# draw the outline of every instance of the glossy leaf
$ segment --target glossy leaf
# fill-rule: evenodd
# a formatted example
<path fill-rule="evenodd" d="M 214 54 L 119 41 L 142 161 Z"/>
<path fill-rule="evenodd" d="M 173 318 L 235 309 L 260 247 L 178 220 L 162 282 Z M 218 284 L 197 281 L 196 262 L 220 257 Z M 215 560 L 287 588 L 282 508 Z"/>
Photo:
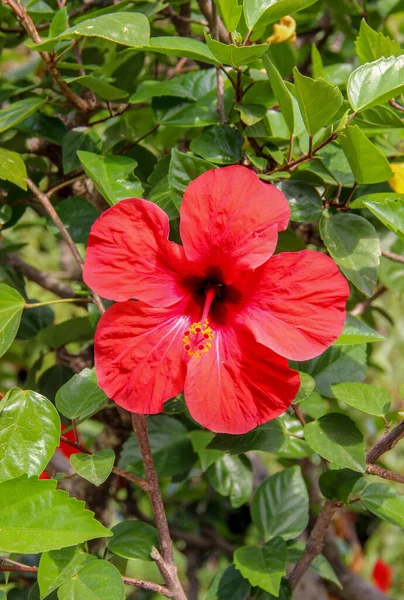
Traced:
<path fill-rule="evenodd" d="M 281 536 L 285 540 L 297 537 L 307 527 L 309 503 L 307 490 L 299 467 L 295 466 L 274 474 L 265 480 L 257 489 L 252 500 L 251 510 L 252 520 L 265 539 Z"/>
<path fill-rule="evenodd" d="M 324 458 L 331 462 L 331 467 L 335 469 L 346 468 L 363 473 L 366 467 L 365 462 L 364 443 L 363 436 L 353 421 L 345 415 L 338 413 L 330 413 L 304 426 L 304 432 L 305 440 L 314 451 Z"/>
<path fill-rule="evenodd" d="M 350 500 L 350 496 L 358 482 L 362 477 L 361 473 L 345 468 L 336 470 L 332 469 L 322 473 L 319 479 L 319 483 L 322 494 L 328 499 L 341 501 L 347 504 Z"/>
<path fill-rule="evenodd" d="M 94 514 L 85 508 L 84 502 L 69 497 L 65 491 L 55 490 L 56 481 L 52 480 L 41 481 L 35 478 L 28 479 L 25 475 L 0 484 L 0 546 L 4 552 L 29 553 L 38 553 L 78 544 L 91 539 L 111 536 L 111 532 L 94 519 Z M 20 528 L 23 522 L 24 528 Z"/>
<path fill-rule="evenodd" d="M 269 46 L 268 44 L 256 44 L 248 46 L 237 46 L 234 44 L 225 44 L 215 40 L 208 34 L 205 35 L 206 42 L 208 47 L 222 65 L 230 65 L 237 68 L 255 61 L 262 57 L 263 54 L 268 50 Z"/>
<path fill-rule="evenodd" d="M 214 436 L 213 432 L 201 430 L 194 430 L 189 433 L 189 436 L 192 442 L 193 449 L 198 455 L 202 471 L 205 471 L 218 460 L 222 457 L 222 451 L 208 448 L 209 444 L 215 436 Z"/>
<path fill-rule="evenodd" d="M 229 32 L 235 31 L 239 22 L 242 12 L 242 7 L 238 4 L 237 0 L 215 0 L 220 12 L 225 25 Z"/>
<path fill-rule="evenodd" d="M 4 148 L 0 148 L 0 179 L 8 181 L 16 185 L 23 190 L 27 190 L 26 178 L 27 174 L 25 163 L 19 154 Z"/>
<path fill-rule="evenodd" d="M 322 78 L 314 79 L 304 76 L 295 67 L 294 71 L 295 91 L 305 126 L 310 136 L 314 136 L 321 128 L 329 124 L 335 114 L 341 106 L 343 101 L 342 95 L 338 87 L 330 84 Z"/>
<path fill-rule="evenodd" d="M 183 153 L 175 149 L 172 150 L 168 179 L 170 188 L 182 196 L 190 182 L 209 169 L 216 168 L 213 164 L 190 154 Z"/>
<path fill-rule="evenodd" d="M 321 216 L 322 212 L 322 204 L 320 196 L 316 189 L 306 183 L 296 180 L 285 180 L 276 185 L 281 190 L 288 200 L 291 212 L 290 220 L 300 222 L 310 222 L 318 220 Z"/>
<path fill-rule="evenodd" d="M 17 333 L 20 324 L 21 318 L 25 303 L 24 300 L 17 290 L 3 283 L 0 283 L 0 357 L 5 353 L 12 343 Z"/>
<path fill-rule="evenodd" d="M 243 577 L 249 581 L 252 586 L 257 586 L 278 597 L 282 577 L 286 573 L 287 551 L 287 547 L 285 542 L 281 537 L 277 537 L 260 547 L 254 546 L 243 546 L 237 549 L 234 555 L 234 563 L 236 567 L 241 573 Z"/>
<path fill-rule="evenodd" d="M 244 140 L 243 136 L 237 129 L 227 126 L 216 126 L 207 129 L 198 137 L 192 140 L 190 147 L 191 151 L 205 159 L 213 163 L 220 165 L 229 165 L 238 163 L 241 159 L 242 155 L 242 148 Z"/>
<path fill-rule="evenodd" d="M 9 106 L 0 110 L 0 133 L 1 133 L 15 126 L 27 118 L 32 114 L 39 110 L 40 107 L 44 105 L 45 101 L 43 98 L 36 96 L 31 96 L 31 97 L 11 103 Z"/>
<path fill-rule="evenodd" d="M 101 150 L 102 142 L 100 136 L 92 129 L 81 127 L 76 127 L 78 128 L 71 129 L 62 140 L 63 168 L 65 175 L 76 169 L 80 168 L 81 164 L 78 155 L 78 151 L 84 151 L 93 153 Z"/>
<path fill-rule="evenodd" d="M 76 574 L 65 582 L 58 590 L 58 600 L 122 600 L 124 597 L 124 584 L 121 576 L 117 568 L 109 562 L 105 560 L 98 560 L 89 562 L 81 567 Z"/>
<path fill-rule="evenodd" d="M 246 0 L 243 5 L 245 18 L 248 28 L 252 28 L 256 29 L 274 22 L 282 18 L 282 17 L 304 9 L 314 4 L 317 0 L 266 0 L 262 1 L 258 0 Z"/>
<path fill-rule="evenodd" d="M 41 330 L 52 325 L 54 320 L 54 313 L 50 306 L 40 306 L 42 307 L 33 308 L 28 310 L 24 310 L 21 319 L 20 325 L 17 334 L 17 339 L 22 339 L 26 340 L 34 338 Z M 37 300 L 32 299 L 28 301 L 29 304 L 37 302 Z"/>
<path fill-rule="evenodd" d="M 107 398 L 105 394 L 98 385 L 96 375 L 94 369 L 85 368 L 79 373 L 75 375 L 57 391 L 55 402 L 57 407 L 61 414 L 71 419 L 85 418 L 96 412 L 106 404 Z"/>
<path fill-rule="evenodd" d="M 248 499 L 252 493 L 253 485 L 253 477 L 251 464 L 248 458 L 244 455 L 238 456 L 233 456 L 225 454 L 207 469 L 207 479 L 214 489 L 222 496 L 229 497 L 231 505 L 236 508 L 242 506 Z"/>
<path fill-rule="evenodd" d="M 362 493 L 361 500 L 367 509 L 379 518 L 394 524 L 400 527 L 404 527 L 404 496 L 389 485 L 374 483 L 368 485 Z"/>
<path fill-rule="evenodd" d="M 389 163 L 383 154 L 365 135 L 357 125 L 349 125 L 339 137 L 339 142 L 343 149 L 353 173 L 356 182 L 360 184 L 373 184 L 388 180 L 393 176 Z"/>
<path fill-rule="evenodd" d="M 368 296 L 372 296 L 376 283 L 381 251 L 379 238 L 372 224 L 366 219 L 358 215 L 338 213 L 336 214 L 324 214 L 320 222 L 320 234 L 330 254 L 346 277 L 362 292 Z"/>
<path fill-rule="evenodd" d="M 120 89 L 92 75 L 79 75 L 81 76 L 65 78 L 64 80 L 69 84 L 73 83 L 92 90 L 101 98 L 109 101 L 113 101 L 128 97 L 128 92 Z"/>
<path fill-rule="evenodd" d="M 153 547 L 159 548 L 159 540 L 157 530 L 149 524 L 139 521 L 130 520 L 119 523 L 112 528 L 113 537 L 108 540 L 108 547 L 109 551 L 125 559 L 135 559 L 151 561 L 151 554 Z"/>
<path fill-rule="evenodd" d="M 43 396 L 33 391 L 24 391 L 17 387 L 13 387 L 0 402 L 0 482 L 15 478 L 25 474 L 29 476 L 41 474 L 59 444 L 60 434 L 60 420 L 57 412 L 52 403 Z"/>
<path fill-rule="evenodd" d="M 256 450 L 268 452 L 276 452 L 282 448 L 286 441 L 287 436 L 282 422 L 278 419 L 274 419 L 262 425 L 243 435 L 217 434 L 209 444 L 208 449 L 216 449 L 230 452 L 230 454 L 238 454 Z"/>
<path fill-rule="evenodd" d="M 357 198 L 352 205 L 352 208 L 367 208 L 389 229 L 402 239 L 404 240 L 404 195 L 400 194 L 386 192 L 382 193 L 370 194 Z"/>
<path fill-rule="evenodd" d="M 224 569 L 219 570 L 214 577 L 210 585 L 207 593 L 206 600 L 247 600 L 249 597 L 251 586 L 247 580 L 243 578 L 239 571 L 232 565 Z"/>
<path fill-rule="evenodd" d="M 77 318 L 69 319 L 63 322 L 44 329 L 38 334 L 38 340 L 48 345 L 53 348 L 59 348 L 71 342 L 87 341 L 93 338 L 94 334 L 94 330 L 88 317 L 79 317 Z"/>
<path fill-rule="evenodd" d="M 269 81 L 283 116 L 285 120 L 291 135 L 294 135 L 295 125 L 293 103 L 291 95 L 282 78 L 279 72 L 267 54 L 266 54 L 261 58 L 267 73 Z"/>
<path fill-rule="evenodd" d="M 398 42 L 385 35 L 381 32 L 377 32 L 369 26 L 365 19 L 362 19 L 358 36 L 356 40 L 356 49 L 359 57 L 362 63 L 366 63 L 371 62 L 383 57 L 387 58 L 391 56 L 400 56 L 403 52 Z"/>
<path fill-rule="evenodd" d="M 206 45 L 200 41 L 195 39 L 178 37 L 162 36 L 164 37 L 155 37 L 150 40 L 150 44 L 147 49 L 148 49 L 152 52 L 160 53 L 165 55 L 189 58 L 198 61 L 202 61 L 209 64 L 220 65 L 220 62 Z"/>
<path fill-rule="evenodd" d="M 125 156 L 115 156 L 111 155 L 103 156 L 98 155 L 91 152 L 81 151 L 77 153 L 87 175 L 93 182 L 96 188 L 111 206 L 115 204 L 120 200 L 125 198 L 134 197 L 142 198 L 143 193 L 143 189 L 139 179 L 135 176 L 133 172 L 137 165 L 135 160 Z"/>
<path fill-rule="evenodd" d="M 377 60 L 363 65 L 356 69 L 350 76 L 348 82 L 348 98 L 351 105 L 354 110 L 359 112 L 365 109 L 382 104 L 388 100 L 401 94 L 404 90 L 404 56 L 396 57 L 392 56 L 389 58 L 381 58 Z"/>
<path fill-rule="evenodd" d="M 89 554 L 74 545 L 60 550 L 55 550 L 43 553 L 40 559 L 38 571 L 38 582 L 40 589 L 41 598 L 45 598 L 69 579 L 75 576 L 83 566 L 97 559 L 94 555 Z"/>
<path fill-rule="evenodd" d="M 308 374 L 304 372 L 299 372 L 300 380 L 300 387 L 298 392 L 292 404 L 299 404 L 304 400 L 311 394 L 315 387 L 316 383 L 314 379 Z"/>
<path fill-rule="evenodd" d="M 366 363 L 366 345 L 359 344 L 357 345 L 331 347 L 318 357 L 308 361 L 292 363 L 293 368 L 307 372 L 316 380 L 316 390 L 321 394 L 333 398 L 333 394 L 330 385 L 346 381 L 356 381 L 361 382 L 365 379 Z"/>
<path fill-rule="evenodd" d="M 61 201 L 58 205 L 56 209 L 58 215 L 69 232 L 74 242 L 87 244 L 89 234 L 92 225 L 100 214 L 98 210 L 85 198 L 74 196 Z M 48 229 L 60 239 L 62 239 L 58 229 L 49 218 L 48 225 Z"/>
<path fill-rule="evenodd" d="M 113 450 L 109 449 L 104 449 L 89 455 L 90 454 L 81 453 L 73 454 L 70 458 L 70 462 L 73 468 L 78 475 L 94 484 L 95 486 L 99 486 L 106 481 L 111 473 L 115 460 L 115 454 Z"/>
<path fill-rule="evenodd" d="M 370 415 L 382 417 L 389 411 L 391 403 L 391 399 L 388 393 L 385 389 L 366 384 L 352 383 L 341 383 L 331 386 L 335 397 L 341 401 L 355 409 Z"/>
<path fill-rule="evenodd" d="M 386 339 L 383 335 L 371 328 L 365 323 L 359 319 L 349 314 L 347 315 L 343 331 L 337 340 L 332 344 L 335 346 L 361 344 L 382 341 Z"/>

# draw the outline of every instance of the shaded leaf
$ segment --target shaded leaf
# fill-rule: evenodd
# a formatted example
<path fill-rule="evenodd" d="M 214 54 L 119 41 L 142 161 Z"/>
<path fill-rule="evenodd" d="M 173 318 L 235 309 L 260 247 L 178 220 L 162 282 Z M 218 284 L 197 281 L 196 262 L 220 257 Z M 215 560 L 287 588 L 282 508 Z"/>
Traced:
<path fill-rule="evenodd" d="M 57 391 L 55 401 L 57 407 L 61 414 L 71 419 L 85 418 L 96 412 L 106 404 L 107 398 L 105 394 L 98 385 L 96 375 L 94 369 L 85 368 L 79 373 L 75 375 Z"/>
<path fill-rule="evenodd" d="M 225 454 L 209 467 L 206 474 L 210 484 L 221 496 L 229 497 L 231 505 L 236 508 L 242 506 L 248 499 L 252 492 L 253 486 L 253 476 L 251 464 L 248 458 L 244 455 L 238 456 L 233 456 Z"/>
<path fill-rule="evenodd" d="M 170 188 L 182 196 L 191 181 L 208 170 L 216 168 L 213 164 L 195 156 L 181 152 L 174 148 L 172 150 L 168 178 Z"/>
<path fill-rule="evenodd" d="M 190 145 L 191 151 L 205 159 L 213 163 L 221 165 L 229 165 L 238 163 L 241 159 L 242 155 L 242 148 L 244 139 L 241 133 L 235 128 L 228 126 L 215 126 L 205 130 L 199 137 L 193 139 Z"/>
<path fill-rule="evenodd" d="M 361 500 L 367 509 L 379 518 L 394 524 L 400 527 L 404 527 L 404 496 L 389 485 L 374 483 L 367 486 L 361 495 Z"/>
<path fill-rule="evenodd" d="M 37 96 L 31 96 L 31 97 L 11 103 L 9 106 L 0 110 L 0 133 L 1 133 L 15 126 L 37 111 L 45 103 L 44 99 Z"/>
<path fill-rule="evenodd" d="M 210 585 L 207 593 L 206 600 L 248 600 L 251 588 L 251 587 L 248 581 L 242 577 L 235 567 L 232 565 L 224 569 L 219 570 L 214 577 Z"/>
<path fill-rule="evenodd" d="M 9 181 L 24 190 L 27 190 L 27 185 L 26 181 L 27 173 L 25 163 L 19 154 L 4 148 L 0 148 L 0 179 Z"/>
<path fill-rule="evenodd" d="M 339 138 L 339 142 L 343 149 L 352 170 L 356 182 L 360 184 L 369 184 L 378 183 L 390 179 L 393 175 L 392 171 L 387 160 L 382 152 L 369 140 L 357 125 L 348 125 Z"/>
<path fill-rule="evenodd" d="M 351 494 L 359 480 L 363 477 L 361 474 L 350 469 L 344 468 L 346 469 L 329 470 L 321 474 L 319 480 L 320 489 L 322 493 L 327 499 L 341 501 L 347 504 L 349 502 Z"/>
<path fill-rule="evenodd" d="M 275 452 L 279 451 L 285 443 L 287 438 L 284 426 L 279 419 L 273 419 L 245 434 L 240 435 L 222 434 L 217 434 L 208 445 L 208 449 L 217 449 L 223 451 L 227 451 L 231 454 L 238 454 L 256 450 L 256 451 Z"/>
<path fill-rule="evenodd" d="M 277 184 L 277 188 L 281 190 L 288 200 L 291 211 L 290 220 L 300 222 L 310 222 L 318 220 L 322 213 L 322 204 L 320 196 L 316 189 L 306 183 L 296 180 L 285 180 Z"/>
<path fill-rule="evenodd" d="M 391 403 L 391 397 L 385 389 L 366 384 L 350 382 L 352 383 L 340 383 L 331 386 L 334 396 L 341 401 L 355 409 L 370 415 L 382 417 L 389 411 Z"/>
<path fill-rule="evenodd" d="M 112 528 L 113 537 L 108 540 L 108 547 L 109 551 L 125 559 L 135 559 L 151 561 L 151 552 L 153 547 L 159 548 L 159 538 L 156 528 L 144 522 L 131 520 L 119 523 Z"/>
<path fill-rule="evenodd" d="M 339 337 L 334 343 L 333 346 L 360 344 L 386 340 L 383 335 L 369 327 L 368 325 L 359 319 L 349 314 L 347 315 L 343 331 Z"/>
<path fill-rule="evenodd" d="M 41 598 L 45 598 L 69 579 L 77 574 L 78 571 L 87 563 L 97 560 L 95 556 L 87 553 L 75 546 L 70 547 L 43 553 L 40 559 L 38 570 L 38 582 L 40 589 L 40 594 Z"/>
<path fill-rule="evenodd" d="M 215 40 L 208 34 L 205 34 L 205 39 L 208 47 L 221 64 L 230 65 L 237 68 L 255 61 L 261 57 L 268 50 L 269 46 L 268 44 L 258 44 L 242 46 L 237 46 L 234 44 L 225 44 Z"/>

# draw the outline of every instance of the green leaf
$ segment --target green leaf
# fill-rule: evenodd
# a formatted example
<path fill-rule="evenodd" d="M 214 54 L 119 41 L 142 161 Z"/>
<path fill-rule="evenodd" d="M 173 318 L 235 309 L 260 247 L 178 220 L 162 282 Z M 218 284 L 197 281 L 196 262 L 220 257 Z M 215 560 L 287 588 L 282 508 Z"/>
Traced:
<path fill-rule="evenodd" d="M 333 398 L 333 394 L 330 385 L 344 381 L 356 381 L 361 382 L 365 379 L 366 365 L 366 345 L 358 345 L 331 347 L 318 357 L 305 362 L 291 362 L 291 367 L 302 370 L 310 374 L 316 380 L 316 391 L 325 396 Z"/>
<path fill-rule="evenodd" d="M 208 93 L 216 89 L 216 70 L 211 68 L 200 71 L 195 71 L 176 76 L 169 80 L 163 81 L 147 80 L 140 83 L 135 92 L 130 98 L 130 103 L 138 103 L 147 101 L 155 97 L 167 96 L 183 98 L 190 102 L 195 102 Z"/>
<path fill-rule="evenodd" d="M 381 193 L 369 194 L 357 198 L 351 205 L 351 208 L 367 208 L 389 229 L 395 233 L 399 237 L 404 240 L 404 195 L 390 192 L 385 192 Z"/>
<path fill-rule="evenodd" d="M 262 61 L 266 70 L 270 84 L 282 114 L 284 118 L 291 136 L 294 134 L 295 124 L 293 104 L 291 94 L 285 84 L 279 72 L 267 54 L 262 57 Z"/>
<path fill-rule="evenodd" d="M 300 387 L 298 392 L 292 404 L 298 404 L 305 400 L 313 391 L 315 387 L 316 383 L 314 379 L 308 374 L 304 372 L 299 372 L 300 380 Z"/>
<path fill-rule="evenodd" d="M 185 426 L 176 419 L 165 415 L 149 416 L 148 423 L 149 440 L 157 473 L 159 477 L 169 477 L 186 474 L 196 461 L 197 457 L 193 450 L 192 444 L 188 436 L 188 432 Z M 124 443 L 119 462 L 119 466 L 140 476 L 144 476 L 144 469 L 141 454 L 136 437 L 133 435 Z"/>
<path fill-rule="evenodd" d="M 222 18 L 226 27 L 229 32 L 236 30 L 242 13 L 242 6 L 239 5 L 237 0 L 217 0 L 215 2 L 219 9 Z"/>
<path fill-rule="evenodd" d="M 107 398 L 105 394 L 98 385 L 96 375 L 94 369 L 85 368 L 79 373 L 75 375 L 57 391 L 55 401 L 57 407 L 61 414 L 71 419 L 85 418 L 93 414 L 103 407 L 107 403 Z"/>
<path fill-rule="evenodd" d="M 366 384 L 352 383 L 341 383 L 330 386 L 336 398 L 355 409 L 370 415 L 382 417 L 389 411 L 391 403 L 391 397 L 385 389 Z"/>
<path fill-rule="evenodd" d="M 65 582 L 58 590 L 58 600 L 122 600 L 124 597 L 124 584 L 121 575 L 116 567 L 106 560 L 97 560 L 89 562 L 81 567 L 76 574 Z"/>
<path fill-rule="evenodd" d="M 78 318 L 70 319 L 61 323 L 44 329 L 38 334 L 37 339 L 41 342 L 48 345 L 52 348 L 58 348 L 72 342 L 87 341 L 93 339 L 94 335 L 94 330 L 88 317 L 80 317 Z"/>
<path fill-rule="evenodd" d="M 89 201 L 82 197 L 74 196 L 61 201 L 56 207 L 56 211 L 70 234 L 74 242 L 87 244 L 89 234 L 91 227 L 96 219 L 100 216 L 99 212 Z M 50 232 L 59 239 L 62 239 L 58 229 L 49 218 L 47 226 Z"/>
<path fill-rule="evenodd" d="M 309 77 L 303 76 L 295 67 L 294 71 L 295 91 L 305 126 L 310 136 L 314 136 L 321 128 L 329 124 L 334 116 L 341 106 L 343 102 L 343 97 L 338 87 L 330 84 L 321 77 L 314 80 Z"/>
<path fill-rule="evenodd" d="M 372 224 L 366 219 L 358 215 L 342 213 L 324 214 L 320 221 L 320 234 L 330 254 L 346 277 L 362 292 L 368 296 L 372 296 L 376 283 L 381 251 L 379 238 Z"/>
<path fill-rule="evenodd" d="M 357 183 L 362 184 L 372 184 L 385 181 L 393 177 L 393 173 L 391 169 L 388 161 L 384 155 L 365 135 L 357 125 L 349 125 L 339 137 L 339 142 L 344 151 Z"/>
<path fill-rule="evenodd" d="M 227 451 L 231 454 L 236 454 L 245 453 L 251 451 L 278 452 L 284 445 L 287 439 L 285 428 L 279 419 L 274 419 L 266 423 L 243 435 L 217 434 L 209 444 L 207 449 L 215 449 L 223 451 Z"/>
<path fill-rule="evenodd" d="M 55 12 L 50 25 L 49 32 L 49 37 L 51 38 L 56 37 L 60 34 L 64 32 L 68 27 L 68 15 L 67 8 L 63 7 Z"/>
<path fill-rule="evenodd" d="M 312 70 L 313 78 L 316 79 L 319 77 L 324 77 L 324 67 L 322 57 L 316 45 L 317 44 L 312 43 L 311 48 L 311 52 Z"/>
<path fill-rule="evenodd" d="M 62 143 L 63 168 L 65 175 L 76 169 L 81 167 L 81 164 L 78 155 L 79 150 L 91 152 L 96 152 L 101 150 L 102 142 L 100 136 L 93 129 L 82 127 L 78 127 L 70 130 L 64 137 Z"/>
<path fill-rule="evenodd" d="M 16 185 L 24 190 L 27 190 L 27 185 L 26 181 L 27 173 L 25 163 L 19 154 L 15 152 L 2 148 L 0 148 L 0 179 L 8 181 Z"/>
<path fill-rule="evenodd" d="M 214 437 L 213 432 L 201 430 L 194 430 L 189 433 L 189 436 L 192 442 L 193 449 L 198 455 L 202 471 L 205 471 L 219 459 L 222 457 L 222 450 L 207 449 L 208 445 Z"/>
<path fill-rule="evenodd" d="M 0 133 L 1 133 L 15 126 L 24 120 L 32 114 L 38 111 L 40 107 L 47 101 L 37 96 L 33 96 L 28 98 L 14 102 L 5 108 L 0 110 Z"/>
<path fill-rule="evenodd" d="M 368 108 L 382 104 L 388 100 L 401 94 L 404 90 L 404 56 L 397 57 L 392 56 L 389 58 L 381 58 L 375 61 L 363 65 L 356 69 L 350 76 L 348 82 L 348 99 L 353 109 L 358 112 Z"/>
<path fill-rule="evenodd" d="M 94 76 L 88 75 L 81 75 L 83 76 L 64 78 L 64 81 L 69 84 L 75 83 L 85 88 L 87 88 L 93 91 L 102 98 L 109 101 L 114 101 L 120 99 L 125 98 L 129 95 L 127 91 L 118 88 Z"/>
<path fill-rule="evenodd" d="M 24 391 L 17 387 L 13 387 L 0 402 L 0 482 L 19 477 L 25 473 L 29 476 L 40 475 L 50 460 L 60 440 L 60 421 L 57 411 L 49 400 L 43 396 L 33 391 Z"/>
<path fill-rule="evenodd" d="M 330 461 L 332 468 L 337 469 L 342 468 L 346 468 L 363 473 L 366 468 L 363 435 L 352 420 L 348 416 L 338 413 L 328 413 L 317 420 L 307 424 L 304 428 L 304 435 L 306 441 L 312 449 L 322 457 Z"/>
<path fill-rule="evenodd" d="M 205 130 L 199 137 L 193 139 L 190 145 L 190 150 L 207 160 L 216 164 L 223 165 L 229 165 L 238 163 L 242 157 L 242 148 L 244 139 L 241 133 L 235 128 L 228 126 L 215 126 Z"/>
<path fill-rule="evenodd" d="M 256 30 L 259 28 L 279 20 L 284 16 L 300 11 L 314 4 L 318 0 L 247 0 L 243 3 L 245 20 L 248 28 Z"/>
<path fill-rule="evenodd" d="M 190 38 L 170 36 L 165 36 L 161 37 L 155 37 L 150 40 L 150 45 L 144 48 L 146 50 L 171 56 L 184 57 L 214 65 L 220 65 L 220 62 L 206 45 L 202 42 L 198 40 Z"/>
<path fill-rule="evenodd" d="M 390 260 L 382 256 L 381 260 L 379 277 L 382 284 L 396 293 L 400 295 L 404 294 L 404 264 Z M 400 254 L 404 255 L 404 241 L 398 238 L 391 248 L 391 251 Z"/>
<path fill-rule="evenodd" d="M 310 168 L 319 158 L 321 161 L 321 166 L 325 167 L 326 169 L 337 183 L 346 186 L 352 186 L 355 180 L 349 163 L 342 148 L 335 143 L 333 143 L 326 146 L 317 153 L 318 158 L 311 162 Z M 320 171 L 320 176 L 324 175 Z M 329 183 L 333 183 L 331 179 Z"/>
<path fill-rule="evenodd" d="M 109 551 L 125 559 L 135 559 L 151 561 L 151 554 L 153 547 L 159 548 L 159 537 L 156 529 L 149 524 L 139 521 L 124 521 L 112 527 L 113 537 L 108 542 L 108 547 Z"/>
<path fill-rule="evenodd" d="M 197 102 L 181 102 L 170 108 L 165 100 L 161 101 L 157 107 L 156 105 L 158 119 L 161 124 L 180 127 L 201 127 L 219 124 L 219 119 L 217 107 L 217 92 L 215 88 L 201 96 Z M 224 84 L 224 101 L 225 113 L 228 114 L 234 98 L 234 93 L 230 83 L 226 77 Z"/>
<path fill-rule="evenodd" d="M 194 156 L 190 154 L 183 153 L 174 148 L 172 150 L 168 178 L 170 188 L 182 196 L 191 181 L 208 170 L 216 168 L 213 164 Z"/>
<path fill-rule="evenodd" d="M 23 311 L 21 321 L 16 338 L 25 340 L 34 338 L 38 333 L 38 332 L 52 324 L 54 320 L 54 312 L 48 305 L 39 307 Z M 30 304 L 38 301 L 32 299 L 27 302 Z"/>
<path fill-rule="evenodd" d="M 125 198 L 134 197 L 142 198 L 143 193 L 143 189 L 139 179 L 132 173 L 137 166 L 137 162 L 133 159 L 125 156 L 116 156 L 112 155 L 102 156 L 90 152 L 82 151 L 78 151 L 77 154 L 82 165 L 87 175 L 93 182 L 96 188 L 111 206 L 115 204 L 120 200 Z"/>
<path fill-rule="evenodd" d="M 5 284 L 0 283 L 0 357 L 5 353 L 12 343 L 17 333 L 20 324 L 21 318 L 25 303 L 24 300 L 17 290 Z"/>
<path fill-rule="evenodd" d="M 40 559 L 38 570 L 38 582 L 40 589 L 40 597 L 45 598 L 69 579 L 75 576 L 83 566 L 97 559 L 94 555 L 88 554 L 81 549 L 75 546 L 70 547 L 43 553 Z"/>
<path fill-rule="evenodd" d="M 242 122 L 249 126 L 251 126 L 257 123 L 265 117 L 267 110 L 265 106 L 258 104 L 245 104 L 237 104 L 233 107 L 240 113 L 240 115 Z M 267 167 L 265 158 L 263 168 Z"/>
<path fill-rule="evenodd" d="M 321 474 L 319 480 L 320 489 L 322 493 L 327 499 L 341 501 L 347 504 L 350 500 L 350 496 L 358 482 L 363 477 L 358 472 L 348 469 L 338 469 L 336 470 L 329 470 Z"/>
<path fill-rule="evenodd" d="M 265 480 L 257 489 L 252 500 L 251 510 L 252 520 L 262 535 L 266 538 L 280 536 L 286 540 L 297 537 L 307 527 L 309 506 L 308 493 L 299 466 L 294 466 L 274 474 Z"/>
<path fill-rule="evenodd" d="M 288 200 L 291 212 L 290 219 L 297 222 L 312 222 L 320 219 L 322 212 L 322 204 L 320 196 L 316 189 L 306 183 L 296 180 L 286 180 L 278 183 L 276 187 L 281 190 Z"/>
<path fill-rule="evenodd" d="M 233 565 L 232 565 L 224 569 L 219 570 L 214 577 L 210 585 L 207 593 L 206 600 L 247 600 L 251 591 L 251 587 L 248 581 L 242 577 Z"/>
<path fill-rule="evenodd" d="M 343 331 L 337 340 L 332 344 L 335 346 L 359 344 L 381 341 L 386 339 L 383 335 L 369 327 L 366 323 L 351 315 L 347 313 L 347 315 Z"/>
<path fill-rule="evenodd" d="M 379 518 L 394 524 L 400 527 L 404 527 L 404 496 L 388 485 L 375 483 L 367 485 L 361 496 L 361 500 L 367 509 Z"/>
<path fill-rule="evenodd" d="M 23 476 L 0 484 L 0 548 L 6 552 L 26 553 L 30 554 L 43 552 L 82 543 L 88 540 L 113 535 L 110 531 L 93 518 L 95 514 L 85 508 L 85 503 L 69 497 L 67 493 L 61 490 L 55 490 L 57 481 L 51 480 L 39 480 Z"/>
<path fill-rule="evenodd" d="M 78 475 L 94 484 L 94 485 L 98 487 L 108 479 L 114 465 L 115 459 L 115 452 L 111 449 L 105 449 L 91 454 L 79 453 L 73 454 L 70 458 L 71 465 Z"/>
<path fill-rule="evenodd" d="M 249 581 L 252 586 L 257 586 L 278 597 L 281 581 L 283 576 L 286 572 L 287 554 L 287 547 L 285 542 L 281 537 L 277 537 L 260 547 L 254 546 L 244 546 L 237 549 L 234 555 L 234 563 L 236 567 L 241 573 L 243 577 Z"/>
<path fill-rule="evenodd" d="M 251 464 L 248 458 L 244 455 L 236 456 L 225 454 L 207 469 L 207 478 L 211 486 L 222 496 L 229 497 L 231 505 L 236 508 L 246 503 L 252 492 L 253 486 L 253 477 Z"/>
<path fill-rule="evenodd" d="M 279 592 L 277 596 L 275 596 L 260 588 L 256 588 L 254 596 L 254 600 L 274 600 L 277 598 L 280 600 L 292 600 L 292 590 L 288 581 L 286 578 L 282 578 L 280 587 Z"/>
<path fill-rule="evenodd" d="M 385 35 L 381 32 L 377 32 L 368 25 L 365 19 L 362 19 L 358 36 L 355 42 L 357 53 L 362 63 L 366 63 L 371 62 L 383 57 L 387 58 L 391 56 L 400 56 L 403 52 L 398 42 Z"/>
<path fill-rule="evenodd" d="M 205 39 L 208 47 L 222 65 L 230 65 L 237 68 L 246 65 L 259 59 L 269 49 L 269 44 L 256 44 L 248 46 L 237 46 L 234 44 L 225 44 L 215 40 L 208 34 L 205 34 Z"/>

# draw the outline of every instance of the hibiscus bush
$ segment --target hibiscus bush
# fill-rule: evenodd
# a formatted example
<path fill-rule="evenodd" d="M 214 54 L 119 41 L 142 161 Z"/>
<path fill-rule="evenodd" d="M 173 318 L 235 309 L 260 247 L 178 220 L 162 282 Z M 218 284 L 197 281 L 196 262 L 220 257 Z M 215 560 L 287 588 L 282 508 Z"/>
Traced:
<path fill-rule="evenodd" d="M 0 600 L 121 600 L 127 599 L 220 600 L 403 599 L 404 455 L 404 396 L 402 295 L 404 291 L 404 49 L 404 3 L 400 0 L 201 0 L 165 2 L 142 0 L 0 0 L 0 356 Z"/>

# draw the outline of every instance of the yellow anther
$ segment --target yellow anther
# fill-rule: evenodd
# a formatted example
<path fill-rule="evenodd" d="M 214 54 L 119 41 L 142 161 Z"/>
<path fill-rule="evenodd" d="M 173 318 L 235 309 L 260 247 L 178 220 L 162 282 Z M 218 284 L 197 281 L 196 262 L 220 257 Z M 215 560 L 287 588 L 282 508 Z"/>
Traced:
<path fill-rule="evenodd" d="M 194 322 L 185 333 L 182 341 L 184 345 L 184 349 L 190 357 L 198 357 L 209 351 L 212 346 L 211 341 L 214 337 L 214 333 L 212 329 L 209 325 L 207 318 L 203 323 L 199 322 Z"/>

